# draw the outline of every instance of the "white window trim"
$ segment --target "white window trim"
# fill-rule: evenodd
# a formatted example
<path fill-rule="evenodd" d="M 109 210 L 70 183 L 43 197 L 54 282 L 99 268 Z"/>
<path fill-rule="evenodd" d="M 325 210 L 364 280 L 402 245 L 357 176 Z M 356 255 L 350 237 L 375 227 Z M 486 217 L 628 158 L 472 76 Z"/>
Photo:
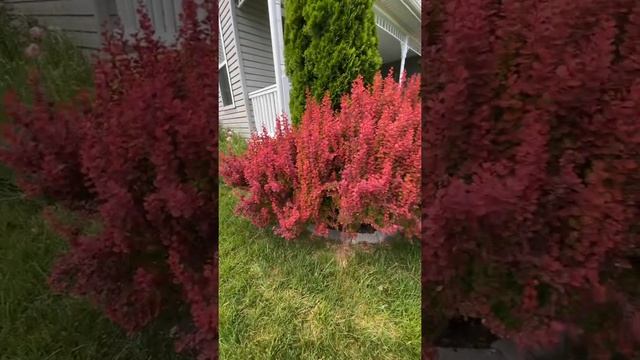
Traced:
<path fill-rule="evenodd" d="M 225 43 L 221 25 L 219 19 L 219 36 L 223 38 L 221 38 L 222 49 L 219 49 L 219 54 L 222 54 L 223 61 L 218 63 L 218 70 L 220 74 L 221 69 L 226 66 L 228 84 L 231 95 L 231 104 L 227 105 L 222 105 L 221 110 L 231 109 L 235 109 L 235 100 L 232 87 L 231 80 L 230 72 L 227 60 L 226 53 Z M 222 99 L 222 93 L 219 85 L 219 99 L 221 104 L 223 104 Z"/>

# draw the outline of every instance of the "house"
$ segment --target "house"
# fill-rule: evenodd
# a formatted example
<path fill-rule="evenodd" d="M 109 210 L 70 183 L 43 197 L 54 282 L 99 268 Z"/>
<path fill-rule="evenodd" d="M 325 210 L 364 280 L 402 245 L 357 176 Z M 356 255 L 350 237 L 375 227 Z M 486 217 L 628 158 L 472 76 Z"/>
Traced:
<path fill-rule="evenodd" d="M 101 32 L 101 24 L 109 23 L 117 17 L 116 0 L 0 0 L 0 6 L 5 6 L 14 13 L 31 16 L 45 27 L 56 28 L 62 31 L 86 54 L 91 54 L 100 48 L 102 43 Z"/>
<path fill-rule="evenodd" d="M 266 127 L 271 134 L 275 131 L 275 117 L 282 112 L 288 113 L 289 97 L 289 82 L 284 70 L 283 9 L 283 0 L 219 0 L 219 24 L 220 28 L 219 47 L 219 120 L 222 127 L 229 128 L 246 137 L 252 132 Z M 385 75 L 390 67 L 396 68 L 394 73 L 398 74 L 405 69 L 409 75 L 419 72 L 421 4 L 419 0 L 376 0 L 373 10 L 375 14 L 380 53 L 383 60 L 382 71 Z"/>
<path fill-rule="evenodd" d="M 218 0 L 220 33 L 219 40 L 219 122 L 224 127 L 229 128 L 246 137 L 252 132 L 265 127 L 273 134 L 276 115 L 288 112 L 289 100 L 289 82 L 284 70 L 283 0 Z M 59 28 L 86 53 L 92 53 L 102 46 L 101 29 L 104 24 L 111 27 L 117 18 L 122 24 L 127 35 L 139 30 L 135 10 L 139 0 L 0 0 L 0 4 L 7 6 L 14 12 L 33 16 L 46 26 L 53 26 Z M 420 51 L 420 29 L 421 7 L 420 0 L 375 0 L 374 10 L 380 54 L 383 60 L 382 71 L 384 75 L 392 66 L 397 74 L 404 70 L 410 75 L 419 72 Z M 181 0 L 144 0 L 159 38 L 168 41 L 174 40 L 178 30 Z"/>
<path fill-rule="evenodd" d="M 57 28 L 64 32 L 85 54 L 90 54 L 101 48 L 103 40 L 101 34 L 104 25 L 112 27 L 116 19 L 120 20 L 126 33 L 130 34 L 138 29 L 135 10 L 138 2 L 137 0 L 0 0 L 0 5 L 8 7 L 12 12 L 31 16 L 44 26 Z M 159 38 L 167 40 L 173 40 L 177 33 L 181 4 L 181 0 L 144 0 Z"/>

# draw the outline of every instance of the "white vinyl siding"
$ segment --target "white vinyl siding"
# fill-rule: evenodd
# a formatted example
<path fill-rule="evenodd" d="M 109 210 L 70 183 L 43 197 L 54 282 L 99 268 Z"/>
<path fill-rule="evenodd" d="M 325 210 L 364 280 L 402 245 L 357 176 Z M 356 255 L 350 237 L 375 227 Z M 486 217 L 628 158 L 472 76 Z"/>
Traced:
<path fill-rule="evenodd" d="M 243 88 L 242 70 L 240 66 L 239 55 L 237 49 L 236 32 L 233 27 L 237 18 L 234 18 L 234 14 L 237 10 L 235 0 L 219 0 L 219 8 L 220 36 L 224 48 L 225 54 L 219 54 L 219 61 L 225 60 L 229 75 L 229 79 L 233 101 L 233 106 L 229 106 L 225 107 L 219 95 L 219 124 L 223 127 L 231 129 L 243 136 L 248 137 L 251 131 L 245 99 L 246 95 Z"/>
<path fill-rule="evenodd" d="M 169 44 L 173 44 L 178 34 L 179 28 L 179 16 L 182 10 L 182 4 L 181 0 L 144 0 L 144 5 L 152 22 L 157 38 Z M 137 10 L 139 5 L 137 0 L 115 0 L 117 7 L 117 11 L 120 16 L 121 23 L 124 27 L 126 36 L 132 35 L 140 30 Z M 96 0 L 100 2 L 105 0 Z"/>
<path fill-rule="evenodd" d="M 244 76 L 244 80 L 245 90 L 247 94 L 276 84 L 275 74 L 271 41 L 268 7 L 266 0 L 254 0 L 247 1 L 237 10 L 236 25 L 242 58 L 242 68 Z M 251 129 L 256 130 L 252 106 L 249 104 L 247 111 Z"/>
<path fill-rule="evenodd" d="M 52 26 L 60 29 L 81 49 L 86 53 L 90 53 L 100 48 L 102 42 L 101 40 L 100 29 L 101 24 L 108 19 L 108 16 L 100 16 L 104 13 L 97 10 L 95 4 L 94 0 L 0 0 L 0 4 L 7 6 L 11 11 L 20 14 L 31 16 L 37 19 L 40 24 L 46 27 Z M 112 11 L 113 7 L 109 0 L 98 0 L 105 1 L 102 11 Z"/>
<path fill-rule="evenodd" d="M 249 93 L 266 87 L 276 83 L 273 58 L 267 1 L 262 0 L 245 2 L 242 7 L 238 9 L 236 25 L 238 30 L 238 34 L 242 55 L 242 61 L 245 78 L 246 91 Z"/>

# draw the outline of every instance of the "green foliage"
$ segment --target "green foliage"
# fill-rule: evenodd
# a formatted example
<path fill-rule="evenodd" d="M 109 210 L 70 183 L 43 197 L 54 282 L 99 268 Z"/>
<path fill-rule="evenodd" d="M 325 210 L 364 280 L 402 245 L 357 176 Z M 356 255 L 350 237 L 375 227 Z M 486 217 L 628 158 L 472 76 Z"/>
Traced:
<path fill-rule="evenodd" d="M 307 90 L 316 100 L 320 100 L 328 91 L 335 107 L 339 104 L 341 96 L 349 91 L 352 83 L 358 75 L 362 75 L 367 83 L 372 82 L 374 75 L 380 68 L 382 61 L 378 51 L 378 42 L 373 7 L 373 0 L 286 0 L 285 5 L 285 59 L 286 71 L 291 83 L 290 100 L 291 119 L 294 124 L 298 124 L 304 111 Z"/>
<path fill-rule="evenodd" d="M 9 13 L 6 7 L 0 6 L 0 124 L 8 120 L 4 110 L 3 96 L 7 90 L 14 90 L 22 99 L 29 101 L 31 91 L 27 81 L 29 69 L 37 68 L 42 75 L 46 92 L 50 98 L 58 102 L 70 99 L 79 89 L 88 87 L 92 82 L 91 67 L 89 62 L 82 53 L 62 32 L 53 30 L 45 30 L 41 39 L 33 39 L 28 32 L 31 28 L 38 25 L 37 21 L 31 17 Z M 11 172 L 0 164 L 0 199 L 18 197 L 20 192 L 14 184 L 14 180 Z M 37 44 L 40 49 L 40 56 L 30 59 L 25 56 L 25 49 L 32 43 Z"/>
<path fill-rule="evenodd" d="M 33 40 L 28 31 L 39 23 L 34 19 L 26 16 L 9 13 L 6 8 L 0 5 L 0 99 L 7 90 L 15 90 L 24 100 L 29 100 L 29 88 L 27 84 L 29 69 L 34 67 L 38 69 L 42 76 L 47 94 L 55 101 L 63 101 L 69 99 L 81 88 L 87 87 L 92 83 L 90 63 L 81 52 L 61 31 L 48 29 L 44 31 L 42 38 Z M 31 44 L 37 44 L 40 50 L 40 55 L 32 59 L 25 57 L 25 49 Z M 6 117 L 3 110 L 3 105 L 0 100 L 0 122 L 4 121 Z"/>
<path fill-rule="evenodd" d="M 227 128 L 220 128 L 219 133 L 219 151 L 225 154 L 241 155 L 246 151 L 247 147 L 247 141 L 241 136 L 237 133 Z"/>

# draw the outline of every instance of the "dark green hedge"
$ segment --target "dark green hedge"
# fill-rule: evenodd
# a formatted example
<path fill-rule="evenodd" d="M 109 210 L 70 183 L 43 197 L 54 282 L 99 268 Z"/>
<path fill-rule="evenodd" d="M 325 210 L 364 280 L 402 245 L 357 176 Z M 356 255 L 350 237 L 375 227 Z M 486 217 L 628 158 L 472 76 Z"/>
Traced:
<path fill-rule="evenodd" d="M 305 107 L 306 92 L 309 91 L 319 101 L 328 91 L 331 96 L 334 106 L 338 105 L 341 96 L 349 90 L 353 81 L 359 75 L 363 75 L 366 82 L 371 82 L 375 73 L 379 70 L 382 62 L 378 49 L 378 42 L 373 7 L 373 0 L 286 0 L 285 5 L 285 55 L 286 71 L 291 83 L 290 100 L 291 117 L 294 124 L 298 124 Z"/>

